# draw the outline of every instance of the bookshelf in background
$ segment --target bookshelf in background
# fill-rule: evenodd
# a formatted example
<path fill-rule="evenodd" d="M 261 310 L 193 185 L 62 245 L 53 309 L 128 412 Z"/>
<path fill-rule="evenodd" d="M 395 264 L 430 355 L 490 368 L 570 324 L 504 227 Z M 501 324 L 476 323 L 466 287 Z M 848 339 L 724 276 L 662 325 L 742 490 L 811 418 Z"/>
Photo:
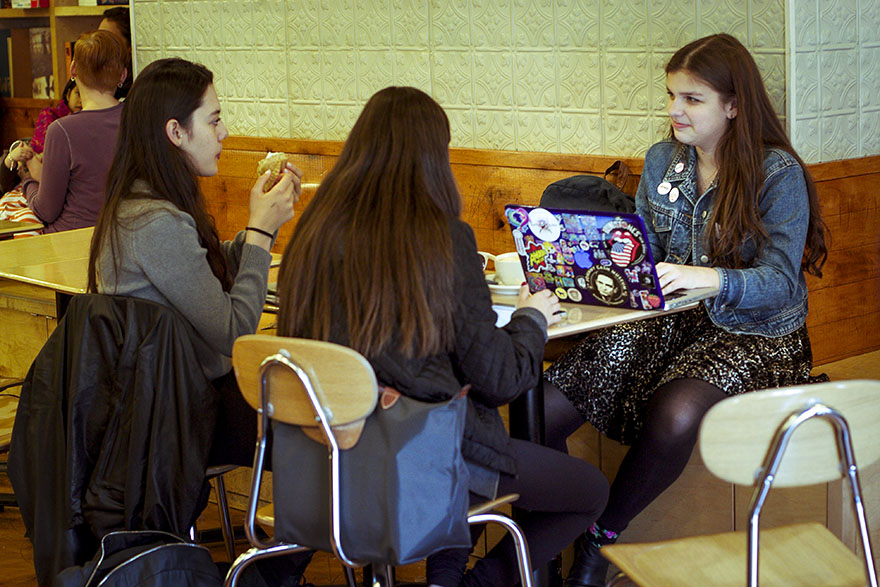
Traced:
<path fill-rule="evenodd" d="M 6 61 L 13 64 L 10 73 L 12 92 L 12 99 L 31 99 L 33 81 L 30 63 L 30 43 L 20 41 L 28 34 L 27 29 L 49 27 L 52 70 L 51 76 L 54 89 L 52 95 L 59 96 L 69 76 L 69 62 L 64 50 L 84 32 L 96 29 L 101 21 L 103 12 L 110 6 L 101 4 L 92 6 L 82 5 L 76 0 L 53 0 L 48 8 L 9 8 L 4 0 L 0 0 L 0 30 L 10 30 L 11 45 L 10 58 Z M 0 95 L 2 95 L 3 68 L 0 64 Z M 26 81 L 21 71 L 26 71 L 28 76 Z"/>

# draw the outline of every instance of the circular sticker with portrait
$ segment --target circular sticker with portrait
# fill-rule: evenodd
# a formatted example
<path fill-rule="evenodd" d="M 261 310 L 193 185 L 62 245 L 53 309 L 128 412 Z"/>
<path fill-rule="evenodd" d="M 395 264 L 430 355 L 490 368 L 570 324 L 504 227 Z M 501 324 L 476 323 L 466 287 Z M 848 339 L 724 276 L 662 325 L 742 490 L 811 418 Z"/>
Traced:
<path fill-rule="evenodd" d="M 587 289 L 597 301 L 609 305 L 622 305 L 627 299 L 628 291 L 623 277 L 610 268 L 597 265 L 590 268 L 585 275 L 587 284 Z"/>
<path fill-rule="evenodd" d="M 620 267 L 629 267 L 639 263 L 646 257 L 646 241 L 642 230 L 631 222 L 623 218 L 615 218 L 602 227 L 602 236 L 610 259 L 613 264 Z"/>

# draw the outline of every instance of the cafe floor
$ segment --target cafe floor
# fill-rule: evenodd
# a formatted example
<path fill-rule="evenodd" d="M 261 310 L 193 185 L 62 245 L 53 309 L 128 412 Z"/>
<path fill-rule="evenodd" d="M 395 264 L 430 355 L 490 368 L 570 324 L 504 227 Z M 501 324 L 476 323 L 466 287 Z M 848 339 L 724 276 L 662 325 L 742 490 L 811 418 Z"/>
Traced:
<path fill-rule="evenodd" d="M 24 529 L 18 509 L 14 507 L 6 507 L 0 514 L 0 586 L 5 587 L 31 586 L 35 584 L 31 544 L 24 534 Z M 826 372 L 832 380 L 864 378 L 880 379 L 880 350 L 817 367 L 813 372 Z M 344 585 L 342 566 L 332 556 L 325 553 L 317 553 L 309 566 L 305 577 L 307 581 L 317 586 L 329 586 Z M 424 562 L 397 569 L 397 579 L 401 582 L 424 582 Z M 219 526 L 216 506 L 210 503 L 199 522 L 199 528 L 214 528 Z M 222 543 L 207 544 L 216 561 L 227 560 Z M 12 492 L 5 474 L 0 474 L 0 494 Z M 244 512 L 232 509 L 233 523 L 240 526 Z M 246 541 L 240 538 L 236 543 L 237 552 L 241 553 L 247 548 Z M 5 455 L 0 455 L 0 462 L 5 461 Z M 357 575 L 360 583 L 361 575 L 358 571 Z"/>

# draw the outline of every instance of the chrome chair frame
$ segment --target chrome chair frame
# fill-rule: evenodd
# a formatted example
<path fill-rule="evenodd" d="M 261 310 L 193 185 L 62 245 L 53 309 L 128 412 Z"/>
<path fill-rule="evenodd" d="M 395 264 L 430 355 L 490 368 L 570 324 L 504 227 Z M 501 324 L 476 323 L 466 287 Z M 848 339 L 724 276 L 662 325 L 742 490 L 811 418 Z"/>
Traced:
<path fill-rule="evenodd" d="M 853 508 L 858 522 L 863 549 L 866 577 L 871 587 L 878 587 L 877 575 L 874 565 L 871 544 L 854 453 L 852 445 L 849 425 L 841 413 L 818 402 L 807 408 L 793 412 L 778 428 L 771 443 L 766 457 L 756 476 L 759 479 L 749 507 L 748 555 L 747 570 L 749 587 L 758 587 L 759 549 L 759 522 L 761 511 L 783 458 L 784 453 L 794 432 L 801 424 L 814 418 L 826 420 L 831 424 L 835 431 L 840 463 L 844 468 L 853 496 Z"/>
<path fill-rule="evenodd" d="M 321 404 L 307 372 L 296 363 L 285 349 L 281 349 L 276 353 L 264 359 L 260 366 L 260 405 L 258 409 L 257 439 L 253 467 L 254 471 L 244 526 L 246 535 L 252 547 L 237 558 L 230 568 L 224 583 L 225 587 L 233 587 L 244 569 L 258 559 L 313 550 L 308 547 L 295 544 L 283 544 L 273 538 L 267 541 L 261 540 L 257 534 L 255 525 L 266 447 L 266 433 L 273 410 L 269 390 L 269 373 L 272 367 L 280 365 L 292 371 L 298 378 L 305 389 L 321 429 L 330 446 L 331 521 L 331 546 L 333 554 L 343 563 L 348 587 L 357 587 L 353 569 L 369 565 L 351 559 L 346 553 L 341 543 L 341 534 L 339 444 L 329 422 L 333 415 Z M 521 529 L 511 518 L 491 511 L 496 507 L 519 496 L 511 496 L 478 505 L 468 511 L 468 524 L 497 523 L 511 533 L 516 549 L 518 566 L 522 587 L 532 587 L 532 574 L 527 541 Z M 371 565 L 372 579 L 371 584 L 375 587 L 390 587 L 394 574 L 392 565 Z"/>

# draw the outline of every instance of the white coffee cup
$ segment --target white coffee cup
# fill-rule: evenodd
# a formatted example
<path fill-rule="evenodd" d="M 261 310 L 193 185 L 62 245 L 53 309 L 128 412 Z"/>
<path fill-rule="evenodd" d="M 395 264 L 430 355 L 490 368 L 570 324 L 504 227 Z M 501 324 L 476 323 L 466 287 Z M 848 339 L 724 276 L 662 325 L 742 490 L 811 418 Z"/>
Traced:
<path fill-rule="evenodd" d="M 483 259 L 484 270 L 489 261 L 493 261 L 496 279 L 500 284 L 507 285 L 521 285 L 525 280 L 525 278 L 518 253 L 514 252 L 509 252 L 496 255 L 480 251 L 479 254 Z"/>

